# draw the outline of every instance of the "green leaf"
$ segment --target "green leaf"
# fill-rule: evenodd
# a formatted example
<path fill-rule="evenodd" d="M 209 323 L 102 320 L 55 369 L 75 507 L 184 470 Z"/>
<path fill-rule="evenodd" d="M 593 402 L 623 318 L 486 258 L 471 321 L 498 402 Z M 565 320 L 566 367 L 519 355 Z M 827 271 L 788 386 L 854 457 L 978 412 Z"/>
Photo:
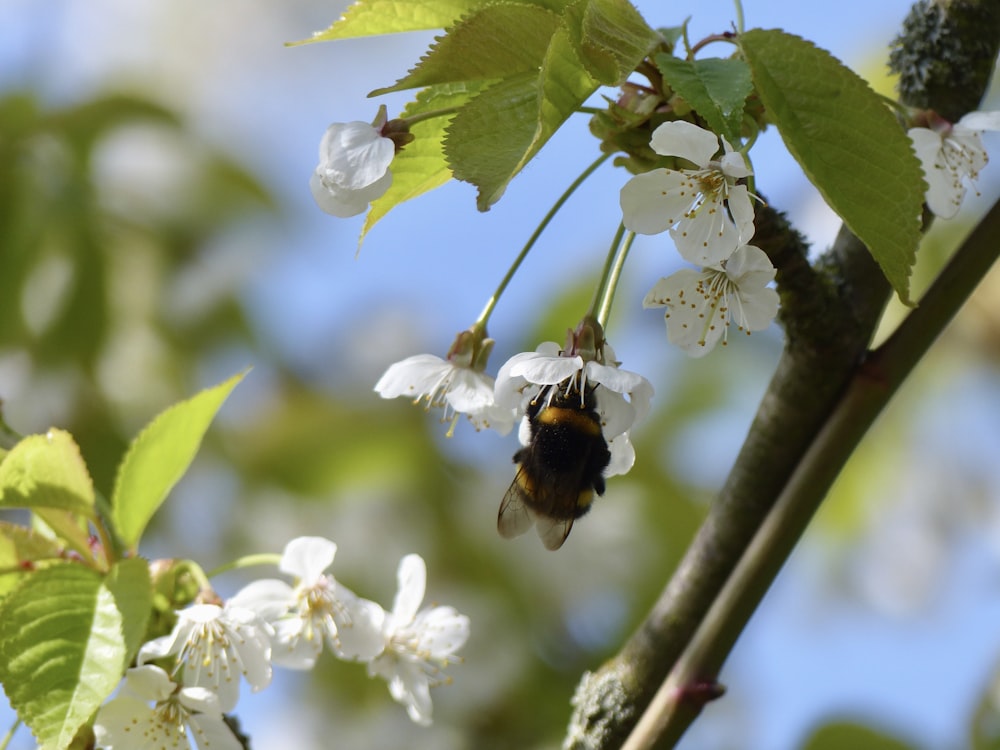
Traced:
<path fill-rule="evenodd" d="M 57 509 L 87 517 L 94 517 L 94 493 L 92 481 L 78 447 L 70 434 L 53 428 L 44 435 L 32 435 L 24 438 L 9 452 L 0 465 L 0 507 L 21 507 L 33 509 L 48 508 Z"/>
<path fill-rule="evenodd" d="M 505 79 L 489 87 L 460 109 L 448 127 L 443 145 L 445 155 L 456 178 L 476 185 L 479 189 L 477 204 L 480 210 L 486 210 L 499 199 L 529 150 L 537 128 L 538 112 L 538 75 L 523 74 Z"/>
<path fill-rule="evenodd" d="M 182 477 L 196 454 L 202 439 L 216 413 L 233 388 L 244 377 L 241 373 L 212 388 L 206 389 L 192 398 L 174 405 L 157 416 L 133 441 L 118 470 L 112 501 L 112 519 L 117 533 L 127 548 L 135 549 L 149 521 L 178 480 Z"/>
<path fill-rule="evenodd" d="M 911 148 L 910 141 L 886 106 L 863 80 L 828 53 L 802 39 L 779 30 L 753 30 L 739 36 L 739 44 L 750 67 L 755 86 L 770 121 L 776 124 L 788 149 L 829 204 L 870 251 L 903 302 L 909 302 L 909 278 L 920 237 L 920 221 L 925 187 L 922 170 Z"/>
<path fill-rule="evenodd" d="M 316 32 L 312 37 L 290 44 L 298 45 L 321 41 L 327 41 L 409 31 L 445 28 L 463 15 L 482 5 L 485 0 L 360 0 L 348 8 L 342 17 L 324 31 Z"/>
<path fill-rule="evenodd" d="M 488 88 L 462 108 L 448 127 L 444 150 L 456 178 L 470 182 L 479 188 L 477 207 L 485 211 L 501 197 L 510 181 L 541 148 L 558 128 L 598 87 L 598 82 L 585 71 L 563 27 L 553 37 L 538 75 L 523 74 L 506 79 Z"/>
<path fill-rule="evenodd" d="M 802 750 L 913 750 L 913 746 L 865 726 L 843 722 L 835 722 L 823 726 L 815 731 L 813 735 L 802 745 Z"/>
<path fill-rule="evenodd" d="M 100 575 L 80 565 L 65 564 L 38 571 L 30 576 L 4 600 L 0 609 L 0 678 L 12 706 L 34 734 L 43 750 L 66 748 L 78 731 L 119 683 L 125 669 L 126 647 L 123 637 L 123 613 L 118 607 L 114 593 L 106 587 Z"/>
<path fill-rule="evenodd" d="M 105 579 L 104 586 L 113 598 L 116 609 L 121 613 L 121 629 L 125 650 L 124 665 L 130 664 L 144 641 L 147 626 L 152 610 L 153 586 L 147 561 L 141 558 L 130 558 L 121 561 L 115 565 Z"/>
<path fill-rule="evenodd" d="M 443 141 L 451 117 L 439 116 L 417 122 L 409 128 L 415 139 L 403 148 L 394 158 L 391 169 L 393 178 L 391 187 L 382 197 L 373 202 L 366 217 L 359 241 L 359 245 L 376 223 L 398 205 L 440 186 L 452 178 L 452 173 L 443 152 Z M 418 93 L 416 100 L 407 105 L 400 117 L 408 118 L 437 110 L 448 110 L 462 106 L 483 89 L 486 83 L 444 84 L 427 88 Z"/>
<path fill-rule="evenodd" d="M 657 66 L 672 89 L 692 107 L 706 122 L 712 130 L 733 142 L 740 140 L 745 99 L 754 90 L 749 68 L 743 60 L 715 58 L 686 60 L 662 53 L 655 56 Z"/>
<path fill-rule="evenodd" d="M 567 24 L 578 54 L 585 65 L 589 74 L 604 85 L 621 85 L 653 47 L 660 41 L 660 37 L 648 25 L 633 5 L 627 0 L 579 0 L 567 10 L 567 18 L 576 18 Z"/>
<path fill-rule="evenodd" d="M 437 40 L 409 74 L 392 86 L 371 92 L 373 96 L 406 89 L 444 83 L 504 78 L 524 72 L 538 70 L 552 35 L 559 24 L 559 16 L 550 10 L 511 0 L 503 0 L 482 8 L 459 21 Z"/>
<path fill-rule="evenodd" d="M 48 560 L 60 559 L 63 547 L 55 540 L 44 536 L 23 526 L 0 520 L 0 599 L 19 584 L 23 578 L 33 572 L 35 563 Z"/>

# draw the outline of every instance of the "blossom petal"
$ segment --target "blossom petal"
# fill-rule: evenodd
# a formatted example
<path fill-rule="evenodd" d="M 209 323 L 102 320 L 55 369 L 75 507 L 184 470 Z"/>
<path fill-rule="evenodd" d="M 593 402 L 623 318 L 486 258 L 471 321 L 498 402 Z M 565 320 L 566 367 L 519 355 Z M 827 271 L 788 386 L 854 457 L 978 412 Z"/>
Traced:
<path fill-rule="evenodd" d="M 739 247 L 740 233 L 730 217 L 722 199 L 719 195 L 708 196 L 687 216 L 680 220 L 670 233 L 680 255 L 686 260 L 697 265 L 708 266 L 715 265 L 727 259 Z"/>
<path fill-rule="evenodd" d="M 227 601 L 227 606 L 238 607 L 248 609 L 254 612 L 265 622 L 272 622 L 286 614 L 295 601 L 295 590 L 284 581 L 276 579 L 259 579 L 248 584 Z"/>
<path fill-rule="evenodd" d="M 925 200 L 932 213 L 942 218 L 951 218 L 956 215 L 960 207 L 966 191 L 960 175 L 956 174 L 945 162 L 942 157 L 943 140 L 939 134 L 927 128 L 912 128 L 908 132 L 916 154 L 922 166 L 927 184 Z"/>
<path fill-rule="evenodd" d="M 658 234 L 673 226 L 689 212 L 697 198 L 699 190 L 696 182 L 686 172 L 664 169 L 657 169 L 632 177 L 620 190 L 620 204 L 623 215 L 623 223 L 628 230 L 645 235 Z"/>
<path fill-rule="evenodd" d="M 320 143 L 320 166 L 337 186 L 349 190 L 360 190 L 383 178 L 393 159 L 395 147 L 391 140 L 382 136 L 380 132 L 368 123 L 355 121 L 346 123 L 334 123 L 329 126 Z"/>
<path fill-rule="evenodd" d="M 635 464 L 635 452 L 628 432 L 624 432 L 608 442 L 608 446 L 611 456 L 609 464 L 604 473 L 605 477 L 627 474 Z"/>
<path fill-rule="evenodd" d="M 381 606 L 374 602 L 357 596 L 342 586 L 338 586 L 337 596 L 343 609 L 335 618 L 337 627 L 335 636 L 332 640 L 334 649 L 340 658 L 362 661 L 369 661 L 385 649 L 384 626 L 386 615 Z"/>
<path fill-rule="evenodd" d="M 201 713 L 188 716 L 188 724 L 192 731 L 199 750 L 243 750 L 243 745 L 234 735 L 232 731 L 221 716 L 217 716 Z"/>
<path fill-rule="evenodd" d="M 397 572 L 398 590 L 395 598 L 392 612 L 396 623 L 407 623 L 413 620 L 424 598 L 426 582 L 426 566 L 424 561 L 418 554 L 410 554 L 401 559 Z"/>
<path fill-rule="evenodd" d="M 125 685 L 126 689 L 140 698 L 149 701 L 160 702 L 166 700 L 173 693 L 175 686 L 167 673 L 157 665 L 144 665 L 128 669 L 125 675 Z"/>
<path fill-rule="evenodd" d="M 448 361 L 431 354 L 418 354 L 391 365 L 378 381 L 374 388 L 383 398 L 394 398 L 400 396 L 406 396 L 415 399 L 432 392 L 437 386 L 454 368 Z"/>
<path fill-rule="evenodd" d="M 284 550 L 279 566 L 279 570 L 296 577 L 307 587 L 312 586 L 322 578 L 324 573 L 332 564 L 336 555 L 337 546 L 333 541 L 320 537 L 303 536 L 290 540 Z"/>
<path fill-rule="evenodd" d="M 445 660 L 465 645 L 470 633 L 470 622 L 468 617 L 457 612 L 453 607 L 440 606 L 427 609 L 418 614 L 414 623 L 414 628 L 419 634 L 419 650 L 428 653 L 432 659 Z"/>
<path fill-rule="evenodd" d="M 650 144 L 655 152 L 664 156 L 678 156 L 688 160 L 700 167 L 706 166 L 719 149 L 719 138 L 715 133 L 683 120 L 664 122 L 652 132 Z"/>
<path fill-rule="evenodd" d="M 966 114 L 955 124 L 956 129 L 959 127 L 971 130 L 980 131 L 996 131 L 1000 130 L 1000 111 L 974 111 Z"/>

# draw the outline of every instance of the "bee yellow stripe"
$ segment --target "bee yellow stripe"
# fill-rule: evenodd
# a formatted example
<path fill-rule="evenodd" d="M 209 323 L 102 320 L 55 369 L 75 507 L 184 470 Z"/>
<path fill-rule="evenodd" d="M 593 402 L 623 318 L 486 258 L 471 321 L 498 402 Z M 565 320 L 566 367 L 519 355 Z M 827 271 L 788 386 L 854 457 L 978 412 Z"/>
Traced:
<path fill-rule="evenodd" d="M 534 418 L 537 423 L 548 425 L 564 424 L 572 427 L 588 435 L 598 435 L 601 429 L 600 425 L 589 413 L 579 410 L 560 407 L 547 407 L 537 414 Z"/>

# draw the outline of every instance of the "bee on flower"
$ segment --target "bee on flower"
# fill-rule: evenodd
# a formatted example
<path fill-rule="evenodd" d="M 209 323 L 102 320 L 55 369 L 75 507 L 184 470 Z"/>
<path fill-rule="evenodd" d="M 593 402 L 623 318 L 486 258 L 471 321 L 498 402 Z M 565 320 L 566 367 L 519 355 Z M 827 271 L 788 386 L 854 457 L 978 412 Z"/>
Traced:
<path fill-rule="evenodd" d="M 498 514 L 498 532 L 507 539 L 521 534 L 534 525 L 546 548 L 556 550 L 566 541 L 575 520 L 589 511 L 595 494 L 603 495 L 606 477 L 628 473 L 636 457 L 628 434 L 632 427 L 648 414 L 653 388 L 643 376 L 620 368 L 598 322 L 588 316 L 570 336 L 565 350 L 553 342 L 542 343 L 535 352 L 517 353 L 501 367 L 496 381 L 497 404 L 517 408 L 522 417 L 519 436 L 522 447 L 513 457 L 518 467 L 514 480 L 505 495 Z"/>

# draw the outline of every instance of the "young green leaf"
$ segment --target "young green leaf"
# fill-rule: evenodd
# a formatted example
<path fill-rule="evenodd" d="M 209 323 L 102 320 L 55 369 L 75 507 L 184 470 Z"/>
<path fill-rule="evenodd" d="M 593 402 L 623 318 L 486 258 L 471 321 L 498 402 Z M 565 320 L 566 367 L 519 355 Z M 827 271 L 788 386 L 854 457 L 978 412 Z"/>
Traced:
<path fill-rule="evenodd" d="M 135 549 L 148 522 L 192 461 L 211 422 L 227 396 L 244 375 L 239 374 L 216 386 L 205 390 L 193 397 L 172 406 L 157 416 L 134 440 L 118 469 L 112 500 L 112 520 L 119 537 L 128 549 Z"/>
<path fill-rule="evenodd" d="M 743 60 L 737 59 L 708 58 L 695 60 L 686 60 L 662 53 L 655 56 L 655 61 L 665 80 L 678 96 L 684 99 L 706 122 L 713 131 L 724 136 L 733 143 L 740 140 L 745 100 L 754 89 L 748 65 Z"/>
<path fill-rule="evenodd" d="M 557 13 L 533 5 L 511 0 L 501 0 L 484 7 L 461 19 L 436 41 L 409 74 L 392 86 L 372 91 L 372 96 L 435 84 L 505 78 L 519 73 L 538 70 L 552 35 L 560 23 Z"/>
<path fill-rule="evenodd" d="M 416 122 L 410 129 L 415 139 L 408 144 L 394 157 L 391 168 L 393 178 L 391 187 L 382 197 L 373 202 L 366 217 L 359 241 L 359 245 L 375 224 L 398 205 L 442 185 L 453 177 L 444 155 L 443 145 L 446 129 L 452 118 L 443 115 Z M 429 87 L 419 92 L 415 101 L 408 104 L 400 116 L 408 118 L 430 112 L 451 110 L 463 105 L 487 85 L 481 82 L 457 83 Z"/>
<path fill-rule="evenodd" d="M 90 518 L 94 517 L 94 491 L 92 481 L 78 447 L 70 434 L 59 429 L 51 429 L 44 435 L 33 435 L 23 438 L 6 456 L 0 466 L 0 507 L 19 507 L 32 509 L 47 508 L 58 509 Z"/>
<path fill-rule="evenodd" d="M 540 71 L 537 75 L 524 74 L 506 79 L 488 88 L 462 108 L 448 128 L 445 143 L 445 153 L 456 178 L 470 182 L 479 188 L 477 207 L 484 212 L 501 197 L 510 181 L 541 148 L 558 128 L 598 88 L 598 82 L 587 73 L 579 59 L 565 29 L 561 28 L 553 36 Z"/>
<path fill-rule="evenodd" d="M 62 548 L 58 542 L 23 526 L 0 520 L 0 599 L 19 584 L 21 580 L 35 570 L 35 564 L 43 561 L 60 559 Z"/>
<path fill-rule="evenodd" d="M 100 575 L 81 565 L 66 563 L 34 572 L 0 604 L 0 678 L 12 706 L 37 739 L 42 750 L 65 749 L 79 730 L 118 684 L 126 667 L 125 616 L 114 591 L 110 590 Z M 132 601 L 126 614 L 134 616 L 138 605 Z M 128 594 L 142 596 L 137 587 L 130 585 Z M 145 563 L 129 560 L 129 568 Z M 134 579 L 137 575 L 131 571 L 123 578 Z M 149 601 L 149 586 L 144 597 Z"/>
<path fill-rule="evenodd" d="M 566 9 L 567 26 L 578 55 L 586 67 L 588 73 L 603 85 L 621 85 L 660 40 L 655 31 L 649 27 L 635 7 L 627 0 L 578 0 Z"/>
<path fill-rule="evenodd" d="M 788 149 L 824 198 L 868 249 L 903 302 L 909 302 L 909 278 L 920 237 L 920 223 L 925 185 L 922 170 L 905 133 L 886 106 L 864 81 L 827 52 L 802 39 L 779 30 L 753 30 L 740 35 L 739 42 L 769 120 L 777 126 Z"/>
<path fill-rule="evenodd" d="M 461 16 L 482 5 L 485 0 L 360 0 L 349 7 L 343 15 L 325 31 L 317 32 L 310 38 L 291 43 L 292 46 L 310 43 L 409 31 L 445 28 Z"/>

